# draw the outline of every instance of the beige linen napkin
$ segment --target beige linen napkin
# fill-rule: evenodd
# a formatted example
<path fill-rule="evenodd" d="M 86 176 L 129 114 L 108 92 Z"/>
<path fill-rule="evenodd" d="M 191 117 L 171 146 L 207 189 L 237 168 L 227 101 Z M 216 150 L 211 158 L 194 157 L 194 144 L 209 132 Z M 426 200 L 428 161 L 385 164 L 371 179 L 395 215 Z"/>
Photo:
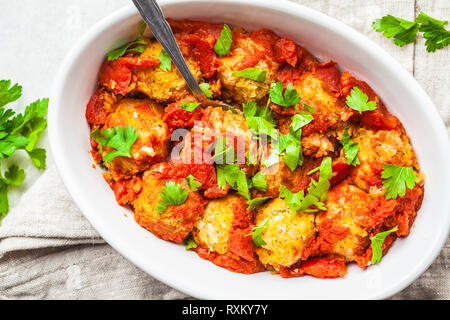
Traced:
<path fill-rule="evenodd" d="M 177 299 L 189 297 L 161 283 L 135 267 L 103 241 L 74 204 L 61 181 L 50 156 L 47 170 L 35 181 L 28 181 L 29 187 L 15 203 L 0 227 L 0 298 L 11 299 Z M 410 20 L 421 10 L 434 17 L 442 19 L 450 19 L 450 6 L 447 0 L 431 1 L 417 0 L 386 1 L 382 0 L 356 1 L 295 0 L 298 2 L 336 18 L 368 36 L 383 47 L 414 75 L 436 104 L 450 131 L 450 115 L 449 76 L 450 47 L 434 53 L 426 53 L 422 38 L 415 44 L 400 48 L 371 29 L 372 20 L 388 13 Z M 80 36 L 96 21 L 122 5 L 130 4 L 127 0 L 117 1 L 113 4 L 105 0 L 90 1 L 86 0 L 73 1 L 71 6 L 67 7 L 59 1 L 53 0 L 47 4 L 51 16 L 27 14 L 15 17 L 19 4 L 9 2 L 0 17 L 0 33 L 12 32 L 17 20 L 26 25 L 21 28 L 22 32 L 14 32 L 20 38 L 6 49 L 10 52 L 17 52 L 30 36 L 26 33 L 31 26 L 38 25 L 45 30 L 50 30 L 45 39 L 40 39 L 47 47 L 36 48 L 37 56 L 43 50 L 53 49 L 53 63 L 43 64 L 30 54 L 20 56 L 34 73 L 41 73 L 43 78 L 39 83 L 27 83 L 31 87 L 46 84 L 45 88 L 34 91 L 39 96 L 46 92 L 57 69 L 54 61 L 60 61 L 73 41 L 60 37 L 69 34 L 74 38 Z M 440 256 L 423 276 L 402 292 L 392 298 L 397 299 L 412 298 L 441 299 L 450 299 L 450 279 L 448 271 L 450 245 L 449 241 Z M 12 67 L 2 62 L 2 53 L 0 53 L 0 71 L 4 67 L 14 79 L 18 79 Z M 32 8 L 38 9 L 36 2 L 31 0 L 23 0 Z M 19 58 L 15 55 L 9 55 L 10 62 Z M 66 19 L 67 14 L 69 23 L 63 23 Z M 56 24 L 59 30 L 54 30 Z"/>

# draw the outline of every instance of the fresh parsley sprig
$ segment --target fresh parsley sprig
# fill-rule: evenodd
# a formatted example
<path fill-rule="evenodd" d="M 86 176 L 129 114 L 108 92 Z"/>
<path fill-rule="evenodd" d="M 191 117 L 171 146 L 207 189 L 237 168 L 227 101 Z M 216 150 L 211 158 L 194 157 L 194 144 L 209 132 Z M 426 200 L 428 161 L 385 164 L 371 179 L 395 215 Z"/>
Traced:
<path fill-rule="evenodd" d="M 107 53 L 107 61 L 111 61 L 115 60 L 124 55 L 128 52 L 132 52 L 143 53 L 145 50 L 144 44 L 145 46 L 146 42 L 143 38 L 144 30 L 145 32 L 146 25 L 144 21 L 141 21 L 140 26 L 140 33 L 137 39 L 131 42 L 126 45 L 119 48 L 111 51 Z"/>
<path fill-rule="evenodd" d="M 270 218 L 267 218 L 264 224 L 257 226 L 253 228 L 253 232 L 247 235 L 251 235 L 255 246 L 258 247 L 263 246 L 268 244 L 262 239 L 262 233 L 267 227 L 270 220 Z"/>
<path fill-rule="evenodd" d="M 371 260 L 371 264 L 377 264 L 381 261 L 382 257 L 382 246 L 385 239 L 388 235 L 398 230 L 398 226 L 395 226 L 393 229 L 383 232 L 377 234 L 373 237 L 371 239 L 372 255 Z"/>
<path fill-rule="evenodd" d="M 49 99 L 39 99 L 27 106 L 23 114 L 17 114 L 11 109 L 3 108 L 8 104 L 17 100 L 21 97 L 22 87 L 18 84 L 11 85 L 11 80 L 0 80 L 0 159 L 5 159 L 13 155 L 15 151 L 21 149 L 26 152 L 37 169 L 45 169 L 46 165 L 46 150 L 41 148 L 36 148 L 37 141 L 46 128 L 47 124 L 46 115 L 48 107 Z M 9 212 L 8 187 L 21 185 L 25 178 L 25 171 L 13 163 L 4 174 L 0 174 L 0 220 Z"/>
<path fill-rule="evenodd" d="M 199 106 L 202 104 L 200 103 L 190 103 L 183 101 L 181 101 L 181 107 L 182 109 L 187 111 L 192 112 Z"/>
<path fill-rule="evenodd" d="M 134 129 L 134 128 L 129 125 L 125 128 L 120 126 L 114 127 L 109 128 L 101 130 L 97 128 L 90 134 L 99 145 L 101 151 L 101 147 L 111 147 L 117 150 L 110 151 L 104 156 L 103 160 L 109 163 L 115 158 L 121 156 L 131 158 L 131 149 L 133 145 L 136 141 L 138 137 L 138 133 Z"/>
<path fill-rule="evenodd" d="M 232 75 L 234 77 L 240 77 L 250 79 L 259 82 L 265 82 L 266 79 L 267 71 L 261 69 L 255 68 L 246 68 L 246 69 L 239 71 L 233 72 Z"/>
<path fill-rule="evenodd" d="M 211 98 L 213 97 L 213 93 L 210 89 L 210 87 L 211 87 L 209 83 L 200 83 L 199 86 L 200 88 L 207 98 Z"/>
<path fill-rule="evenodd" d="M 215 45 L 214 46 L 214 51 L 221 57 L 228 55 L 231 47 L 232 41 L 232 34 L 230 29 L 228 25 L 224 24 L 223 28 L 217 41 Z"/>
<path fill-rule="evenodd" d="M 360 164 L 359 160 L 357 156 L 359 147 L 359 144 L 352 141 L 349 135 L 348 130 L 348 126 L 344 131 L 344 132 L 340 141 L 340 142 L 344 149 L 345 156 L 347 160 L 347 164 L 351 165 L 356 166 Z"/>
<path fill-rule="evenodd" d="M 399 46 L 414 42 L 418 32 L 422 32 L 423 36 L 426 40 L 425 44 L 428 52 L 433 52 L 438 49 L 442 49 L 450 44 L 450 31 L 446 30 L 444 26 L 449 22 L 435 19 L 427 15 L 423 12 L 420 12 L 415 21 L 408 21 L 388 14 L 380 19 L 376 19 L 372 24 L 373 29 L 378 32 L 382 32 L 385 37 L 390 38 L 394 37 L 394 43 Z"/>
<path fill-rule="evenodd" d="M 160 68 L 164 71 L 171 71 L 172 62 L 166 51 L 163 49 L 162 49 L 158 57 L 159 61 L 160 61 L 159 68 Z"/>
<path fill-rule="evenodd" d="M 297 105 L 301 100 L 301 99 L 297 91 L 293 87 L 292 82 L 287 85 L 285 90 L 283 90 L 283 85 L 281 81 L 271 83 L 271 88 L 269 94 L 271 101 L 278 105 L 283 106 L 287 109 L 287 107 Z"/>
<path fill-rule="evenodd" d="M 250 211 L 260 207 L 261 206 L 269 199 L 271 199 L 271 197 L 258 197 L 260 198 L 256 198 L 249 200 L 247 200 L 246 203 L 248 206 L 247 210 Z"/>
<path fill-rule="evenodd" d="M 163 188 L 163 190 L 160 194 L 160 200 L 157 206 L 156 211 L 160 213 L 163 213 L 169 205 L 178 205 L 183 204 L 186 200 L 188 196 L 188 190 L 182 187 L 178 184 L 172 181 L 168 181 Z"/>
<path fill-rule="evenodd" d="M 346 100 L 346 104 L 351 108 L 354 110 L 358 111 L 360 114 L 365 111 L 371 111 L 376 109 L 376 102 L 374 101 L 369 101 L 368 97 L 362 90 L 355 86 L 351 90 L 349 95 L 347 95 Z"/>
<path fill-rule="evenodd" d="M 412 167 L 404 167 L 391 164 L 384 164 L 383 169 L 381 176 L 383 180 L 383 186 L 385 190 L 385 199 L 395 199 L 399 196 L 404 196 L 406 193 L 406 187 L 410 189 L 414 188 L 417 178 Z"/>
<path fill-rule="evenodd" d="M 188 252 L 188 250 L 197 248 L 198 246 L 193 237 L 191 236 L 189 237 L 188 237 L 186 241 L 186 246 L 185 248 Z"/>
<path fill-rule="evenodd" d="M 196 180 L 196 178 L 192 175 L 190 174 L 186 177 L 186 181 L 190 189 L 191 187 L 192 191 L 197 191 L 202 185 L 203 184 Z"/>
<path fill-rule="evenodd" d="M 247 126 L 250 129 L 257 135 L 264 134 L 273 138 L 276 139 L 278 138 L 277 132 L 275 129 L 277 123 L 271 110 L 268 104 L 264 107 L 259 107 L 255 101 L 250 101 L 246 104 L 243 104 L 243 111 Z"/>

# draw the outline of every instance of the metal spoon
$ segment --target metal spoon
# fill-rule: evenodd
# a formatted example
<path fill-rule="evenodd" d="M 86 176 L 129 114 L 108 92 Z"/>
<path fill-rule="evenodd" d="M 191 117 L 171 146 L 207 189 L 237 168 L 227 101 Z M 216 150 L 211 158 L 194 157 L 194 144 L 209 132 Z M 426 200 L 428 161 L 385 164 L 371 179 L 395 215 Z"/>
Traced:
<path fill-rule="evenodd" d="M 190 88 L 195 97 L 199 100 L 203 107 L 210 106 L 222 107 L 227 110 L 236 108 L 223 102 L 208 99 L 199 86 L 191 72 L 179 48 L 172 31 L 163 14 L 162 10 L 155 0 L 132 0 L 144 20 L 151 29 L 154 36 L 158 40 L 181 74 Z"/>

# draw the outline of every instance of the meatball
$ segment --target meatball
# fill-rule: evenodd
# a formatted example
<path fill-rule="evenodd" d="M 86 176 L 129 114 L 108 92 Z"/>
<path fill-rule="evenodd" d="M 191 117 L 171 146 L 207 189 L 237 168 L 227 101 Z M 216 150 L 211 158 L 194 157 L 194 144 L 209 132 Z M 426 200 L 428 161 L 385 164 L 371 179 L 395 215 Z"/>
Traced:
<path fill-rule="evenodd" d="M 143 93 L 152 99 L 154 99 L 160 102 L 173 102 L 179 100 L 186 95 L 190 93 L 189 89 L 184 79 L 173 64 L 171 70 L 165 71 L 159 67 L 151 68 L 137 68 L 133 71 L 134 79 L 135 90 Z M 142 57 L 152 57 L 157 59 L 163 47 L 157 41 L 148 44 L 144 52 L 142 53 Z M 188 57 L 187 56 L 186 61 L 192 73 L 197 81 L 198 81 L 201 75 L 200 69 L 195 61 Z"/>
<path fill-rule="evenodd" d="M 260 100 L 267 95 L 272 81 L 278 68 L 278 64 L 269 51 L 250 34 L 242 34 L 236 33 L 234 46 L 230 52 L 230 55 L 220 58 L 221 64 L 218 74 L 223 87 L 224 95 L 228 96 L 241 103 L 247 102 L 250 100 Z M 233 72 L 240 71 L 250 67 L 266 71 L 266 80 L 262 83 L 246 78 L 232 76 Z"/>
<path fill-rule="evenodd" d="M 198 218 L 204 210 L 206 202 L 197 191 L 193 191 L 188 187 L 185 179 L 181 178 L 171 180 L 169 179 L 160 179 L 154 176 L 151 170 L 145 172 L 143 176 L 143 188 L 137 198 L 132 204 L 134 208 L 134 217 L 137 223 L 150 231 L 156 236 L 164 240 L 169 240 L 178 243 L 182 242 L 192 230 Z M 162 214 L 156 210 L 156 209 L 161 198 L 160 194 L 163 190 L 163 188 L 169 180 L 177 183 L 180 187 L 188 190 L 188 196 L 184 203 L 177 205 L 169 205 Z"/>
<path fill-rule="evenodd" d="M 324 254 L 330 254 L 339 256 L 343 258 L 347 261 L 354 261 L 357 256 L 361 255 L 370 243 L 369 234 L 369 228 L 364 225 L 365 218 L 371 215 L 371 211 L 369 205 L 371 199 L 368 194 L 357 187 L 344 182 L 329 191 L 326 203 L 326 211 L 319 213 L 316 218 L 316 223 L 318 231 L 318 236 L 317 241 L 320 247 L 320 252 Z"/>
<path fill-rule="evenodd" d="M 264 197 L 268 196 L 273 197 L 278 197 L 281 185 L 283 185 L 293 192 L 297 192 L 303 190 L 305 190 L 309 187 L 311 179 L 311 175 L 306 174 L 317 167 L 321 165 L 321 159 L 315 159 L 305 158 L 302 166 L 299 166 L 292 172 L 287 165 L 283 161 L 281 156 L 278 163 L 268 167 L 261 167 L 260 172 L 266 175 L 267 187 L 267 191 L 265 192 L 257 190 L 252 190 L 253 194 L 253 197 Z"/>
<path fill-rule="evenodd" d="M 248 127 L 245 119 L 242 113 L 234 113 L 230 111 L 226 111 L 221 108 L 215 108 L 209 107 L 204 110 L 202 120 L 207 126 L 211 128 L 217 133 L 223 137 L 228 139 L 228 143 L 233 143 L 236 152 L 238 163 L 246 163 L 245 154 L 250 152 L 256 156 L 257 150 L 257 145 L 252 132 Z M 256 168 L 255 166 L 251 166 L 243 165 L 244 169 L 253 175 Z"/>
<path fill-rule="evenodd" d="M 364 190 L 378 193 L 383 192 L 381 174 L 385 163 L 408 167 L 415 167 L 418 171 L 418 166 L 413 149 L 409 141 L 409 139 L 403 128 L 397 128 L 393 130 L 380 130 L 376 131 L 364 128 L 360 128 L 353 132 L 352 140 L 359 144 L 358 157 L 360 165 L 354 168 L 351 174 L 354 184 Z"/>
<path fill-rule="evenodd" d="M 116 157 L 109 163 L 105 164 L 117 177 L 122 176 L 130 176 L 142 171 L 146 170 L 153 164 L 164 160 L 168 153 L 170 136 L 168 128 L 162 119 L 163 108 L 159 104 L 155 103 L 150 100 L 132 99 L 122 99 L 113 113 L 109 114 L 106 120 L 105 128 L 121 126 L 126 128 L 129 124 L 138 133 L 138 137 L 131 149 L 131 158 L 123 157 Z M 108 151 L 105 147 L 104 154 Z"/>
<path fill-rule="evenodd" d="M 193 236 L 199 247 L 197 251 L 200 257 L 207 259 L 218 265 L 234 272 L 247 273 L 252 273 L 265 270 L 255 257 L 253 241 L 251 235 L 253 226 L 251 221 L 252 217 L 251 212 L 247 211 L 247 207 L 243 200 L 237 195 L 229 195 L 220 199 L 210 200 L 203 214 L 198 220 L 193 231 Z"/>
<path fill-rule="evenodd" d="M 277 198 L 267 203 L 258 210 L 255 217 L 255 225 L 259 226 L 262 225 L 269 219 L 268 225 L 262 233 L 262 238 L 267 244 L 256 248 L 256 252 L 261 262 L 265 265 L 269 265 L 277 270 L 281 267 L 289 267 L 302 259 L 303 252 L 309 243 L 315 236 L 314 213 L 292 213 L 284 200 Z"/>

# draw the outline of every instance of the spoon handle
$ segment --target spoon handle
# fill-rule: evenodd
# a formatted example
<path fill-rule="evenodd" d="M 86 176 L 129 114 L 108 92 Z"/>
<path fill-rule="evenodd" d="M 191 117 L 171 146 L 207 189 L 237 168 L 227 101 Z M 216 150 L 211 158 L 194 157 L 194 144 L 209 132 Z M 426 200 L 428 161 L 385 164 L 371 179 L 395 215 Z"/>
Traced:
<path fill-rule="evenodd" d="M 133 0 L 134 3 L 144 20 L 151 29 L 152 32 L 155 37 L 163 47 L 170 58 L 178 69 L 195 96 L 201 101 L 208 100 L 199 86 L 186 63 L 184 58 L 176 41 L 173 33 L 169 25 L 166 20 L 160 7 L 155 0 Z"/>

